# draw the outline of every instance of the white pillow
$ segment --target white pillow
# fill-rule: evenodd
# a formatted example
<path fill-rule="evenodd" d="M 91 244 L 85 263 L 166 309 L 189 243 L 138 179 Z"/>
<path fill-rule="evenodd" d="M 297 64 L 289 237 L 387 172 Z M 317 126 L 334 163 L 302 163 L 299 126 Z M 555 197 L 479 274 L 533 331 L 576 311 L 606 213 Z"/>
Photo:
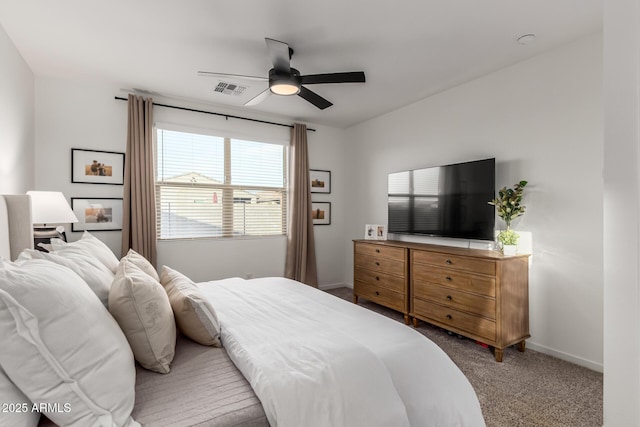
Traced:
<path fill-rule="evenodd" d="M 221 347 L 219 322 L 214 308 L 194 282 L 179 272 L 164 265 L 161 276 L 161 283 L 168 295 L 178 327 L 182 333 L 194 341 L 204 345 L 210 345 Z"/>
<path fill-rule="evenodd" d="M 53 253 L 47 253 L 32 249 L 25 249 L 18 258 L 16 262 L 21 262 L 27 259 L 44 259 L 69 268 L 81 277 L 98 297 L 105 307 L 107 306 L 109 292 L 114 275 L 111 271 L 96 258 L 88 254 L 81 250 L 77 251 L 73 247 L 62 249 Z"/>
<path fill-rule="evenodd" d="M 155 280 L 158 281 L 160 280 L 159 276 L 154 266 L 143 256 L 137 252 L 132 249 L 130 249 L 125 257 L 143 271 Z"/>
<path fill-rule="evenodd" d="M 82 248 L 102 262 L 114 275 L 118 265 L 119 261 L 112 251 L 107 245 L 87 231 L 85 231 L 82 237 L 78 241 L 72 242 L 65 242 L 60 239 L 51 239 L 52 248 L 54 252 L 70 246 L 75 247 Z"/>
<path fill-rule="evenodd" d="M 176 334 L 175 322 L 169 299 L 160 283 L 148 275 L 126 258 L 122 258 L 109 294 L 109 310 L 120 326 L 128 340 L 136 360 L 145 368 L 160 373 L 168 373 L 175 354 Z"/>
<path fill-rule="evenodd" d="M 40 417 L 40 413 L 32 410 L 33 406 L 32 402 L 28 399 L 6 375 L 2 369 L 0 369 L 0 406 L 0 424 L 4 427 L 37 427 Z"/>
<path fill-rule="evenodd" d="M 69 411 L 61 410 L 43 411 L 55 424 L 68 426 L 140 426 L 130 418 L 135 398 L 135 368 L 133 356 L 125 338 L 115 321 L 89 288 L 77 275 L 67 268 L 44 260 L 28 260 L 19 265 L 0 260 L 0 334 L 2 341 L 0 348 L 0 364 L 9 378 L 32 402 L 64 405 L 68 403 Z"/>

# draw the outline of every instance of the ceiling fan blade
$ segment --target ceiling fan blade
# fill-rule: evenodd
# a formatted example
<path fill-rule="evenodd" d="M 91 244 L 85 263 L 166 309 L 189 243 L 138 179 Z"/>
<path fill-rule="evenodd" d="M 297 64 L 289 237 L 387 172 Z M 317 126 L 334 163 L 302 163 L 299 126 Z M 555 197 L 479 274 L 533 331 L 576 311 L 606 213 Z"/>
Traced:
<path fill-rule="evenodd" d="M 356 72 L 347 72 L 333 73 L 309 75 L 301 76 L 301 84 L 313 84 L 336 83 L 365 83 L 365 74 L 361 71 Z"/>
<path fill-rule="evenodd" d="M 267 89 L 257 95 L 256 96 L 245 103 L 244 106 L 253 106 L 258 104 L 262 102 L 266 99 L 271 95 L 271 91 L 268 87 Z"/>
<path fill-rule="evenodd" d="M 298 95 L 314 105 L 319 109 L 323 110 L 333 105 L 331 102 L 322 97 L 316 93 L 302 86 L 301 85 Z"/>
<path fill-rule="evenodd" d="M 219 73 L 203 71 L 197 71 L 198 76 L 209 77 L 223 78 L 232 79 L 237 78 L 247 80 L 264 81 L 268 81 L 267 77 L 250 76 L 235 74 Z"/>
<path fill-rule="evenodd" d="M 280 73 L 289 74 L 290 72 L 290 49 L 287 43 L 268 38 L 265 39 L 269 53 L 269 56 L 276 72 Z"/>

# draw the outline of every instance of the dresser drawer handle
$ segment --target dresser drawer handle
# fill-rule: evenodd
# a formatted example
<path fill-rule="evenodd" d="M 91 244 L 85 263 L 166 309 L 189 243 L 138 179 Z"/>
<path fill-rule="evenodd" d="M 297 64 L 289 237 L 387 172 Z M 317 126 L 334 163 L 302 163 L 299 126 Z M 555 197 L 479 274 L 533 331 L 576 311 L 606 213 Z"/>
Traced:
<path fill-rule="evenodd" d="M 381 279 L 377 276 L 376 275 L 376 280 L 378 281 Z"/>
<path fill-rule="evenodd" d="M 447 314 L 446 317 L 448 320 L 452 320 L 452 316 L 449 314 Z"/>
<path fill-rule="evenodd" d="M 377 266 L 380 266 L 380 263 L 379 262 L 375 262 L 376 267 Z"/>
<path fill-rule="evenodd" d="M 448 281 L 452 281 L 453 280 L 450 276 L 446 276 L 445 279 Z"/>
<path fill-rule="evenodd" d="M 380 295 L 379 291 L 375 291 L 375 293 L 378 297 Z"/>
<path fill-rule="evenodd" d="M 380 249 L 376 249 L 376 253 L 380 253 Z"/>
<path fill-rule="evenodd" d="M 451 265 L 452 263 L 453 262 L 449 259 L 448 259 L 444 262 L 448 265 Z"/>
<path fill-rule="evenodd" d="M 448 301 L 452 301 L 452 297 L 451 295 L 447 295 L 446 298 Z"/>

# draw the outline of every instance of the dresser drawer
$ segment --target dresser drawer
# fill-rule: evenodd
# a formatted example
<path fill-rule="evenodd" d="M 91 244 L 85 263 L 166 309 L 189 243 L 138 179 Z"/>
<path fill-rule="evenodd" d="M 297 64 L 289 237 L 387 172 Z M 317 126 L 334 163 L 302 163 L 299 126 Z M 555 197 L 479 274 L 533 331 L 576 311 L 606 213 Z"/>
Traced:
<path fill-rule="evenodd" d="M 487 339 L 490 342 L 495 342 L 496 336 L 496 322 L 487 319 L 458 311 L 454 309 L 418 299 L 414 299 L 413 315 L 425 318 L 428 321 L 432 321 L 440 325 L 446 329 L 449 327 L 458 331 L 471 335 L 475 338 Z"/>
<path fill-rule="evenodd" d="M 454 271 L 448 269 L 432 267 L 423 267 L 418 269 L 414 269 L 412 273 L 412 278 L 414 283 L 426 282 L 438 284 L 453 289 L 467 291 L 490 297 L 495 297 L 496 286 L 495 277 L 482 276 Z"/>
<path fill-rule="evenodd" d="M 404 313 L 406 313 L 407 307 L 405 296 L 405 294 L 397 292 L 367 283 L 356 280 L 354 282 L 354 295 L 358 296 Z"/>
<path fill-rule="evenodd" d="M 354 280 L 381 287 L 403 293 L 406 293 L 405 285 L 406 281 L 404 277 L 369 270 L 355 267 L 354 276 Z"/>
<path fill-rule="evenodd" d="M 419 298 L 440 304 L 440 305 L 486 317 L 495 320 L 495 315 L 496 303 L 494 298 L 485 297 L 467 293 L 429 283 L 419 282 L 414 282 L 413 294 L 414 298 Z"/>
<path fill-rule="evenodd" d="M 414 250 L 412 251 L 413 263 L 425 264 L 442 267 L 455 268 L 455 269 L 493 276 L 496 274 L 496 266 L 495 261 L 463 257 L 443 253 Z"/>
<path fill-rule="evenodd" d="M 384 258 L 405 261 L 405 256 L 406 250 L 403 248 L 382 245 L 376 244 L 368 244 L 359 242 L 355 244 L 355 249 L 356 255 L 373 256 L 377 258 Z"/>
<path fill-rule="evenodd" d="M 355 262 L 354 263 L 356 268 L 361 268 L 373 271 L 391 274 L 402 277 L 405 277 L 406 273 L 406 265 L 404 260 L 397 260 L 372 256 L 367 256 L 356 254 Z"/>

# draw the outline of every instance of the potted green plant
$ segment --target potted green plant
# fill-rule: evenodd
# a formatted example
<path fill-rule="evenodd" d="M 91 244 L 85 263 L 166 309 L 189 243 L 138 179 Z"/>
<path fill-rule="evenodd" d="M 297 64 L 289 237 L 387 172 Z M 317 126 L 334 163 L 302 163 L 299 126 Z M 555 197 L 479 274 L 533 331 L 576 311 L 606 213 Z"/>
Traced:
<path fill-rule="evenodd" d="M 497 239 L 501 246 L 502 250 L 505 255 L 515 255 L 516 252 L 519 235 L 510 228 L 512 220 L 524 214 L 526 209 L 522 202 L 524 188 L 529 182 L 522 180 L 510 188 L 504 187 L 500 189 L 496 198 L 488 202 L 491 205 L 495 206 L 498 215 L 505 223 L 508 228 L 499 233 Z"/>

